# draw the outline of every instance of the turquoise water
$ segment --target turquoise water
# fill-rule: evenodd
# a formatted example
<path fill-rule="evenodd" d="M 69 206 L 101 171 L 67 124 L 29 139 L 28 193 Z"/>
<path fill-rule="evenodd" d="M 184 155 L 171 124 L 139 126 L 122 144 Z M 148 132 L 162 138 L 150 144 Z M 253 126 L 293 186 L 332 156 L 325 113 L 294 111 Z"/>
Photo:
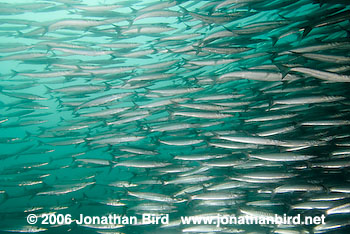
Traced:
<path fill-rule="evenodd" d="M 52 233 L 256 233 L 345 233 L 349 232 L 349 126 L 349 84 L 350 80 L 349 5 L 346 1 L 266 1 L 262 0 L 222 1 L 103 1 L 54 0 L 50 1 L 1 1 L 0 6 L 0 129 L 1 158 L 0 171 L 0 231 L 19 233 L 35 232 Z M 181 223 L 182 216 L 239 216 L 244 214 L 306 216 L 325 216 L 325 224 L 308 225 L 246 224 L 199 225 Z M 79 215 L 103 217 L 112 214 L 140 219 L 148 213 L 168 218 L 169 223 L 105 225 L 79 224 Z M 28 215 L 37 215 L 37 224 L 28 224 Z M 70 224 L 59 221 L 64 216 Z"/>

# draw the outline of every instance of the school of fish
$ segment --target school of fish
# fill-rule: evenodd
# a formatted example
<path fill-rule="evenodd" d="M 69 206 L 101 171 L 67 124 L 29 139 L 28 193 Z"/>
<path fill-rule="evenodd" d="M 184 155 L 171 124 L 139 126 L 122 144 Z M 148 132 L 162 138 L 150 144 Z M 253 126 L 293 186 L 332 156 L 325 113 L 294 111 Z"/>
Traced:
<path fill-rule="evenodd" d="M 274 233 L 278 234 L 315 233 L 350 233 L 350 2 L 346 0 L 206 0 L 135 1 L 33 0 L 29 1 L 1 1 L 0 6 L 0 148 L 0 233 L 7 233 L 168 233 Z M 70 214 L 77 220 L 79 215 L 104 216 L 115 214 L 126 216 L 145 214 L 169 215 L 169 224 L 80 224 L 74 221 L 70 224 L 28 224 L 27 215 L 34 214 L 40 218 L 52 214 Z M 227 224 L 181 224 L 181 216 L 193 216 L 244 215 L 270 217 L 275 215 L 325 216 L 325 222 L 320 224 L 255 224 L 249 225 Z"/>

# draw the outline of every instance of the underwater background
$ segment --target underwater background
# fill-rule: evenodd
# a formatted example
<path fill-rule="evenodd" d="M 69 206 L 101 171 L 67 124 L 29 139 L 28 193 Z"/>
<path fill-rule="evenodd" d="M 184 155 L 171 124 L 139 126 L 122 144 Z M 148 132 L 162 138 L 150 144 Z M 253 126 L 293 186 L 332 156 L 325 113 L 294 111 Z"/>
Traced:
<path fill-rule="evenodd" d="M 348 0 L 294 0 L 130 1 L 54 0 L 2 1 L 0 8 L 0 233 L 7 233 L 168 233 L 349 233 L 350 217 L 350 90 L 350 9 Z M 180 216 L 255 215 L 268 217 L 274 215 L 325 216 L 325 224 L 301 225 L 257 224 L 247 225 L 209 225 L 181 224 Z M 169 224 L 82 225 L 76 224 L 28 224 L 27 216 L 34 213 L 40 222 L 45 215 L 70 214 L 76 220 L 80 214 L 92 216 L 115 214 L 140 217 L 145 213 L 169 215 Z"/>

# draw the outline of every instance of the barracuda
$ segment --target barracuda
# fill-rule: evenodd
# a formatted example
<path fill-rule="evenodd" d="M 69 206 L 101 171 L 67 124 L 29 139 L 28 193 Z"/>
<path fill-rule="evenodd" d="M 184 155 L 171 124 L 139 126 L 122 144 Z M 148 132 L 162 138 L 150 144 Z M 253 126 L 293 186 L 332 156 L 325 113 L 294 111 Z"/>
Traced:
<path fill-rule="evenodd" d="M 282 141 L 270 139 L 259 137 L 247 137 L 229 136 L 218 136 L 218 139 L 221 139 L 236 142 L 240 143 L 244 143 L 260 145 L 276 145 L 283 146 L 287 144 L 287 143 Z"/>
<path fill-rule="evenodd" d="M 96 112 L 85 113 L 81 113 L 80 116 L 87 117 L 92 117 L 107 118 L 111 116 L 112 115 L 118 114 L 125 111 L 130 109 L 130 107 L 126 107 L 122 108 L 116 108 L 108 109 Z"/>
<path fill-rule="evenodd" d="M 229 109 L 228 107 L 216 106 L 217 105 L 200 104 L 195 104 L 187 103 L 189 104 L 185 103 L 187 104 L 178 104 L 179 107 L 184 107 L 189 108 L 202 110 L 209 111 L 219 111 Z"/>
<path fill-rule="evenodd" d="M 155 193 L 139 192 L 132 192 L 128 191 L 128 195 L 130 195 L 136 197 L 140 199 L 144 199 L 154 201 L 165 202 L 170 203 L 174 203 L 183 202 L 184 200 L 172 198 L 172 197 L 162 194 Z"/>
<path fill-rule="evenodd" d="M 40 78 L 47 78 L 60 77 L 64 76 L 73 75 L 74 73 L 74 71 L 70 70 L 64 70 L 66 71 L 49 72 L 30 73 L 28 73 L 14 72 L 18 75 L 27 76 L 27 77 Z M 87 72 L 86 74 L 88 74 Z"/>
<path fill-rule="evenodd" d="M 222 154 L 221 156 L 220 154 L 216 155 L 215 154 L 211 155 L 200 154 L 198 155 L 178 155 L 174 157 L 174 159 L 181 160 L 190 161 L 194 160 L 196 161 L 214 159 L 227 157 L 229 155 Z"/>
<path fill-rule="evenodd" d="M 283 179 L 291 178 L 296 176 L 297 175 L 292 173 L 274 172 L 250 172 L 252 173 L 243 174 L 242 177 L 254 179 L 266 180 Z"/>
<path fill-rule="evenodd" d="M 132 21 L 135 22 L 139 20 L 147 18 L 160 17 L 178 17 L 182 15 L 182 14 L 176 11 L 163 10 L 159 10 L 157 11 L 153 11 L 144 13 L 136 17 L 136 18 Z"/>
<path fill-rule="evenodd" d="M 220 59 L 216 60 L 196 60 L 188 61 L 187 63 L 199 66 L 211 66 L 216 65 L 229 64 L 237 61 L 240 59 Z"/>
<path fill-rule="evenodd" d="M 263 160 L 272 161 L 288 162 L 301 161 L 306 161 L 310 159 L 314 158 L 317 156 L 307 155 L 302 155 L 290 153 L 272 153 L 270 154 L 249 154 L 249 157 L 255 158 Z"/>
<path fill-rule="evenodd" d="M 294 98 L 286 99 L 274 100 L 274 104 L 294 105 L 311 104 L 321 103 L 328 102 L 335 102 L 340 101 L 345 99 L 345 97 L 339 96 L 315 96 L 313 97 L 306 97 Z"/>
<path fill-rule="evenodd" d="M 240 16 L 240 12 L 235 13 L 237 14 L 223 15 L 211 15 L 211 16 L 199 14 L 197 13 L 191 12 L 182 7 L 181 8 L 185 13 L 190 14 L 193 18 L 197 19 L 206 23 L 210 23 L 221 24 L 232 21 L 233 20 Z"/>
<path fill-rule="evenodd" d="M 193 117 L 197 118 L 212 119 L 222 119 L 232 117 L 234 116 L 230 114 L 219 113 L 211 112 L 187 112 L 175 111 L 175 112 L 171 114 L 174 116 L 180 116 Z"/>
<path fill-rule="evenodd" d="M 350 76 L 348 75 L 343 75 L 331 72 L 322 71 L 304 67 L 293 67 L 295 68 L 291 68 L 290 71 L 298 72 L 308 76 L 316 77 L 316 78 L 333 82 L 350 82 Z"/>
<path fill-rule="evenodd" d="M 143 203 L 131 208 L 130 210 L 148 211 L 159 211 L 168 212 L 172 210 L 176 209 L 176 206 L 166 204 L 162 203 Z"/>
<path fill-rule="evenodd" d="M 257 133 L 258 136 L 262 137 L 271 136 L 275 135 L 282 134 L 294 131 L 296 128 L 296 126 L 290 126 L 288 127 L 284 127 L 280 128 L 267 131 Z"/>
<path fill-rule="evenodd" d="M 135 116 L 127 118 L 126 118 L 119 120 L 111 122 L 106 122 L 107 126 L 112 125 L 119 125 L 123 124 L 137 121 L 145 118 L 149 116 L 149 114 L 142 114 L 140 115 Z"/>
<path fill-rule="evenodd" d="M 88 101 L 79 106 L 75 109 L 76 111 L 80 109 L 89 107 L 98 106 L 120 99 L 124 98 L 131 95 L 133 93 L 120 93 L 116 94 L 111 94 L 100 97 L 97 98 L 90 101 Z"/>
<path fill-rule="evenodd" d="M 92 185 L 96 183 L 94 182 L 85 182 L 87 183 L 75 184 L 68 186 L 57 186 L 55 190 L 51 190 L 44 192 L 40 192 L 35 195 L 62 195 L 78 191 L 87 187 L 90 185 Z"/>
<path fill-rule="evenodd" d="M 169 181 L 165 181 L 164 183 L 165 185 L 174 184 L 195 184 L 201 182 L 205 182 L 214 178 L 213 176 L 199 175 L 190 175 L 192 176 L 187 176 L 174 179 Z"/>
<path fill-rule="evenodd" d="M 174 197 L 176 197 L 184 195 L 189 194 L 200 191 L 206 188 L 205 187 L 204 185 L 193 185 L 195 186 L 191 186 L 187 187 L 180 191 L 175 194 L 174 193 Z"/>
<path fill-rule="evenodd" d="M 121 136 L 119 137 L 115 137 L 103 139 L 98 140 L 94 140 L 90 143 L 93 144 L 111 144 L 109 145 L 117 144 L 125 142 L 132 142 L 141 140 L 145 138 L 144 136 Z"/>
<path fill-rule="evenodd" d="M 320 186 L 321 185 L 303 184 L 293 184 L 289 185 L 283 185 L 278 187 L 273 190 L 274 193 L 279 193 L 298 192 L 310 192 L 308 191 L 317 192 L 321 192 L 325 190 L 324 187 Z"/>
<path fill-rule="evenodd" d="M 89 6 L 80 6 L 78 5 L 74 7 L 81 10 L 96 12 L 102 12 L 112 10 L 118 8 L 122 7 L 120 6 L 122 5 L 110 4 L 112 5 L 107 5 L 99 6 L 101 5 Z"/>
<path fill-rule="evenodd" d="M 40 58 L 44 58 L 48 57 L 49 54 L 45 53 L 19 53 L 21 54 L 16 54 L 2 57 L 1 56 L 0 61 L 15 60 L 28 60 Z"/>
<path fill-rule="evenodd" d="M 251 80 L 268 81 L 282 81 L 282 77 L 284 81 L 285 80 L 291 80 L 294 78 L 291 76 L 283 77 L 282 73 L 273 72 L 253 71 L 235 71 L 237 72 L 233 72 L 221 75 L 218 79 L 218 81 L 232 80 L 239 79 L 247 79 Z"/>
<path fill-rule="evenodd" d="M 139 12 L 144 12 L 153 11 L 161 9 L 165 9 L 171 7 L 176 6 L 176 1 L 172 2 L 162 2 L 158 3 L 158 2 L 150 4 L 150 6 L 146 6 L 140 9 Z"/>
<path fill-rule="evenodd" d="M 63 52 L 74 55 L 94 56 L 109 55 L 114 53 L 114 51 L 102 51 L 84 50 L 73 49 L 65 48 L 57 48 L 55 47 L 51 49 Z"/>
<path fill-rule="evenodd" d="M 227 182 L 210 186 L 211 187 L 205 188 L 209 191 L 214 191 L 230 189 L 235 188 L 245 187 L 248 185 L 245 183 L 234 181 L 230 181 L 228 182 Z"/>
<path fill-rule="evenodd" d="M 64 28 L 69 28 L 84 29 L 92 26 L 96 26 L 104 24 L 104 21 L 102 20 L 88 20 L 70 19 L 65 19 L 67 20 L 63 20 L 50 24 L 47 29 L 49 32 Z"/>
<path fill-rule="evenodd" d="M 291 206 L 291 208 L 296 210 L 300 209 L 307 210 L 317 209 L 322 210 L 326 210 L 334 206 L 334 202 L 324 201 L 317 201 L 311 202 L 305 202 L 297 204 Z"/>
<path fill-rule="evenodd" d="M 180 140 L 160 140 L 159 142 L 167 145 L 178 146 L 182 146 L 193 145 L 198 144 L 203 142 L 203 140 L 199 139 L 197 140 L 193 139 L 195 140 L 187 139 L 189 140 L 185 139 L 184 140 L 178 139 Z"/>
<path fill-rule="evenodd" d="M 251 50 L 251 48 L 243 47 L 228 47 L 224 48 L 216 47 L 203 47 L 198 49 L 202 50 L 201 51 L 214 53 L 219 54 L 234 54 L 243 52 Z"/>
<path fill-rule="evenodd" d="M 171 165 L 171 163 L 158 162 L 154 161 L 138 160 L 129 160 L 131 161 L 120 162 L 115 164 L 114 167 L 119 166 L 131 167 L 142 168 L 154 168 L 165 167 Z"/>
<path fill-rule="evenodd" d="M 44 232 L 48 230 L 47 228 L 36 227 L 30 226 L 21 226 L 23 227 L 18 227 L 11 229 L 2 229 L 3 231 L 7 232 L 11 232 L 28 233 L 33 233 Z"/>
<path fill-rule="evenodd" d="M 313 59 L 319 61 L 332 63 L 341 64 L 349 64 L 350 62 L 350 57 L 343 56 L 331 55 L 320 54 L 312 53 L 305 53 L 301 55 L 306 58 Z"/>
<path fill-rule="evenodd" d="M 150 90 L 150 92 L 163 95 L 164 96 L 170 96 L 182 94 L 192 93 L 197 92 L 203 90 L 203 88 L 187 88 L 185 89 L 172 89 L 154 90 Z"/>
<path fill-rule="evenodd" d="M 128 82 L 144 81 L 155 80 L 166 79 L 171 77 L 175 75 L 176 74 L 154 74 L 152 75 L 147 75 L 135 77 L 133 77 L 129 79 L 128 78 Z"/>
<path fill-rule="evenodd" d="M 127 28 L 122 29 L 121 32 L 123 34 L 132 34 L 130 35 L 137 34 L 156 34 L 171 31 L 175 30 L 175 28 L 164 25 L 160 25 L 150 26 L 146 25 L 142 26 L 134 25 L 133 27 Z"/>

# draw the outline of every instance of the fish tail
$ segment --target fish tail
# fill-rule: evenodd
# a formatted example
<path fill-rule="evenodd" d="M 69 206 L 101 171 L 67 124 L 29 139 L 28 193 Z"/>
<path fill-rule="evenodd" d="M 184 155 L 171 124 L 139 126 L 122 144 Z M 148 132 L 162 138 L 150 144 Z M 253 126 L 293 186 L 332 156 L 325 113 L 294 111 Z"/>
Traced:
<path fill-rule="evenodd" d="M 303 29 L 303 33 L 301 39 L 303 39 L 311 32 L 312 28 L 313 27 L 307 26 L 306 26 L 301 29 Z"/>
<path fill-rule="evenodd" d="M 281 64 L 275 63 L 277 64 L 275 64 L 280 71 L 282 75 L 282 81 L 289 72 L 291 70 L 287 67 Z"/>
<path fill-rule="evenodd" d="M 15 70 L 11 69 L 12 75 L 9 77 L 12 78 L 18 75 L 19 72 Z"/>

